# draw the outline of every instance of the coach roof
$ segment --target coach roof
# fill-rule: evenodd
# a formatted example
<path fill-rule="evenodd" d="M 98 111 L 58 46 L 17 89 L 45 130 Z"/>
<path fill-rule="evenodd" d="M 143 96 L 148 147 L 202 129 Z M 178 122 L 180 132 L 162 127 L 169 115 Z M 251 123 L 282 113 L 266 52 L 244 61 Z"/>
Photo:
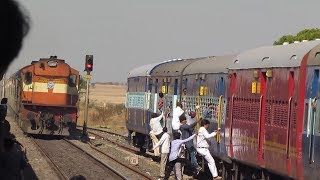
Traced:
<path fill-rule="evenodd" d="M 225 56 L 213 56 L 202 59 L 194 62 L 189 65 L 186 68 L 183 73 L 183 75 L 195 74 L 202 73 L 227 73 L 229 65 L 233 62 L 233 60 L 236 55 L 227 55 Z"/>
<path fill-rule="evenodd" d="M 180 76 L 185 68 L 191 63 L 198 60 L 202 59 L 204 58 L 193 58 L 191 59 L 181 59 L 168 61 L 158 66 L 152 70 L 150 74 L 153 76 Z"/>
<path fill-rule="evenodd" d="M 132 69 L 128 74 L 128 78 L 133 77 L 139 77 L 144 76 L 142 77 L 149 76 L 151 70 L 155 67 L 160 64 L 163 64 L 161 63 L 155 63 L 151 64 L 145 65 Z"/>
<path fill-rule="evenodd" d="M 320 65 L 320 60 L 319 62 L 320 56 L 320 44 L 318 45 L 312 49 L 310 53 L 309 54 L 307 62 L 307 65 L 311 66 L 316 65 Z"/>
<path fill-rule="evenodd" d="M 316 40 L 312 41 L 296 43 L 286 45 L 266 46 L 253 49 L 244 52 L 235 57 L 233 62 L 228 69 L 241 69 L 260 68 L 283 67 L 299 67 L 303 57 L 307 53 L 314 47 L 320 43 L 320 41 Z"/>

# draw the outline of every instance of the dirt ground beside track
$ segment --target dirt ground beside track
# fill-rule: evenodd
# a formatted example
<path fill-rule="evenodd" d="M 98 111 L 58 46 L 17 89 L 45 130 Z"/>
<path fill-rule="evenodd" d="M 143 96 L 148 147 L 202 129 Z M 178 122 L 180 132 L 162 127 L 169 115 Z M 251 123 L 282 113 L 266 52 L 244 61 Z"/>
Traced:
<path fill-rule="evenodd" d="M 99 84 L 95 84 L 95 87 L 90 86 L 89 93 L 90 91 L 89 97 L 89 101 L 96 106 L 105 106 L 109 104 L 114 105 L 123 105 L 124 107 L 125 102 L 127 87 L 126 85 L 117 85 Z M 89 107 L 88 122 L 87 126 L 94 127 L 101 127 L 114 130 L 122 134 L 127 134 L 127 131 L 125 121 L 125 116 L 126 112 L 125 111 L 120 114 L 114 115 L 105 115 L 108 117 L 104 120 L 98 120 L 94 118 L 97 113 L 96 109 L 92 107 Z M 84 119 L 84 105 L 82 104 L 79 109 L 78 114 L 78 120 L 77 124 L 82 127 Z M 80 101 L 84 102 L 84 96 L 83 94 Z"/>
<path fill-rule="evenodd" d="M 29 179 L 38 179 L 55 180 L 59 179 L 46 160 L 46 157 L 44 157 L 36 146 L 31 140 L 29 136 L 28 138 L 22 131 L 16 122 L 12 117 L 8 116 L 7 115 L 7 120 L 8 120 L 11 126 L 11 128 L 10 132 L 14 134 L 16 137 L 17 141 L 18 141 L 26 148 L 27 156 L 29 164 L 27 168 L 24 170 L 25 178 L 26 180 Z"/>
<path fill-rule="evenodd" d="M 126 85 L 113 85 L 99 84 L 95 84 L 93 88 L 93 86 L 90 86 L 89 93 L 90 100 L 95 101 L 102 104 L 103 106 L 103 103 L 120 104 L 124 104 L 125 102 L 127 87 Z"/>

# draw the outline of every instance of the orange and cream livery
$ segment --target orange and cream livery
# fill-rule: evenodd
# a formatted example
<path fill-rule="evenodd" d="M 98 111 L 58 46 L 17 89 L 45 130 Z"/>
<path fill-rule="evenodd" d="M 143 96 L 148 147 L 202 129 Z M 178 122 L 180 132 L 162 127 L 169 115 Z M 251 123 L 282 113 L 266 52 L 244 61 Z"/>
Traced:
<path fill-rule="evenodd" d="M 50 58 L 42 58 L 38 61 L 32 61 L 30 65 L 24 67 L 11 76 L 6 85 L 6 95 L 10 101 L 8 103 L 11 110 L 16 114 L 19 124 L 24 132 L 31 134 L 41 134 L 64 135 L 68 135 L 73 132 L 76 126 L 77 118 L 78 86 L 79 82 L 79 72 L 68 65 L 65 60 L 59 59 L 55 56 L 51 56 Z"/>

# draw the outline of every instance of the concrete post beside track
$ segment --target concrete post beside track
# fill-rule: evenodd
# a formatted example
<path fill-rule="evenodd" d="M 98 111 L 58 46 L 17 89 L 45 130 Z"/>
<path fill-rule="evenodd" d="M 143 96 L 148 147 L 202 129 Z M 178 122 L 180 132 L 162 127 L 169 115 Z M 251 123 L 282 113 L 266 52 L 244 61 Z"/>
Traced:
<path fill-rule="evenodd" d="M 87 80 L 86 85 L 86 91 L 85 104 L 84 117 L 83 132 L 83 136 L 86 137 L 88 136 L 87 131 L 87 125 L 88 115 L 88 111 L 89 95 L 89 86 L 91 77 L 90 72 L 91 71 L 88 71 L 86 77 Z"/>

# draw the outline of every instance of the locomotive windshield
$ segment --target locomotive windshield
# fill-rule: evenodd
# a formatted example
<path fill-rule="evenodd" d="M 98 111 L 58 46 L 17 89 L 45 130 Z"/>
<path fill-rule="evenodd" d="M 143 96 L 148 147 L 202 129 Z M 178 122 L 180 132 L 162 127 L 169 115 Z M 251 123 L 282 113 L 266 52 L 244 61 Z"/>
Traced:
<path fill-rule="evenodd" d="M 71 87 L 75 87 L 76 85 L 76 81 L 77 75 L 73 74 L 71 74 L 69 78 L 69 84 Z"/>
<path fill-rule="evenodd" d="M 25 83 L 28 85 L 32 83 L 32 73 L 30 72 L 26 72 L 25 75 Z"/>

